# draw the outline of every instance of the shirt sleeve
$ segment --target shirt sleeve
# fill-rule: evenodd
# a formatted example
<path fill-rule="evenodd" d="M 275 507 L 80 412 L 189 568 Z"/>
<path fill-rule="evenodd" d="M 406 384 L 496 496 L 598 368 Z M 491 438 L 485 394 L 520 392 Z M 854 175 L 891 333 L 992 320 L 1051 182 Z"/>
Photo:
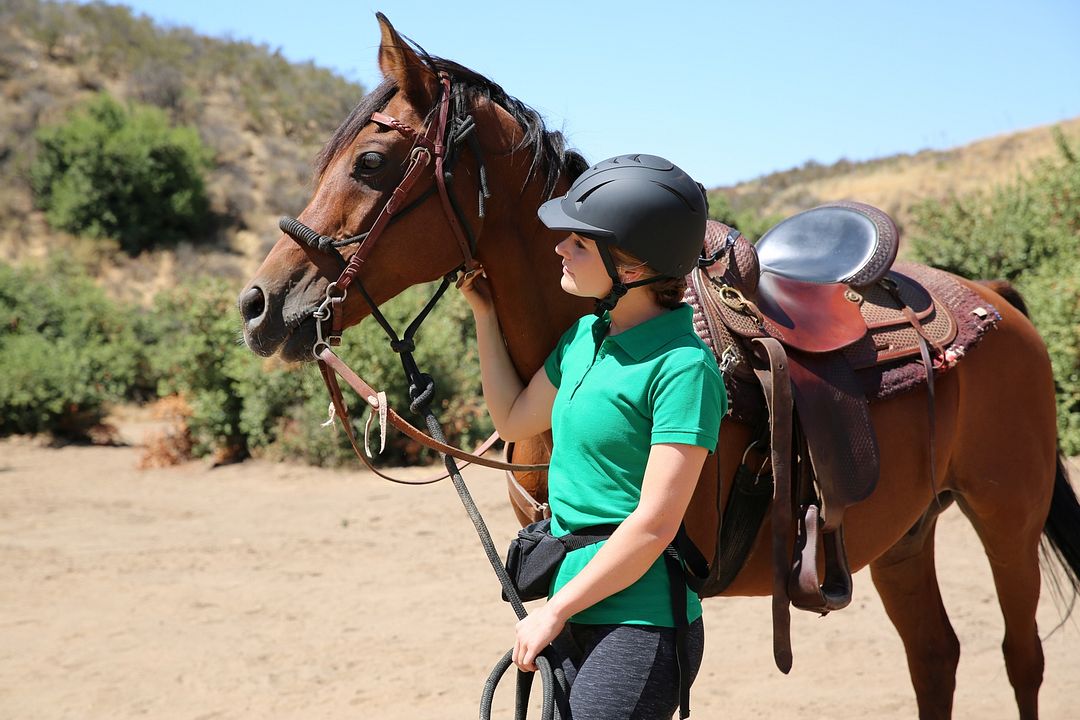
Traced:
<path fill-rule="evenodd" d="M 685 444 L 703 447 L 713 452 L 717 445 L 720 422 L 727 409 L 727 400 L 723 382 L 715 363 L 702 359 L 662 372 L 656 380 L 651 392 L 651 399 L 653 421 L 650 444 L 671 443 Z"/>
<path fill-rule="evenodd" d="M 568 346 L 576 335 L 580 322 L 578 321 L 565 331 L 552 351 L 544 362 L 544 367 L 549 380 L 555 388 L 559 388 L 562 377 L 562 361 L 566 347 Z"/>

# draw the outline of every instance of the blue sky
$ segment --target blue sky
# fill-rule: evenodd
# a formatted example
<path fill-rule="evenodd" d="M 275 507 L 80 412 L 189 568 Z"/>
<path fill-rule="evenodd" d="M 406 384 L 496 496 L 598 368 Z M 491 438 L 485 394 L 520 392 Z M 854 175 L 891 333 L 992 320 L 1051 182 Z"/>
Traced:
<path fill-rule="evenodd" d="M 860 160 L 929 148 L 947 148 L 993 135 L 1080 116 L 1080 4 L 1074 0 L 847 2 L 777 0 L 772 2 L 579 1 L 430 3 L 419 0 L 289 0 L 134 0 L 124 3 L 164 24 L 186 25 L 206 34 L 264 43 L 294 61 L 313 60 L 371 88 L 378 83 L 376 10 L 384 11 L 396 28 L 433 54 L 452 59 L 481 72 L 539 111 L 593 162 L 619 153 L 644 152 L 666 156 L 711 188 L 814 161 L 830 163 L 842 158 Z"/>

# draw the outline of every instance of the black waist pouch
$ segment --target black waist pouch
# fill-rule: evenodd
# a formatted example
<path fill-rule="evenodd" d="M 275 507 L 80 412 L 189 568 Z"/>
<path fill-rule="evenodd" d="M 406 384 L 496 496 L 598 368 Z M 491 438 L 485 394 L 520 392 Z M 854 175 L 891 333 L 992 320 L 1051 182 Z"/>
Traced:
<path fill-rule="evenodd" d="M 553 537 L 550 532 L 550 519 L 545 519 L 522 528 L 509 546 L 505 569 L 523 602 L 547 597 L 552 580 L 567 552 L 605 540 L 615 531 L 617 525 L 600 525 L 588 527 L 560 537 Z M 681 524 L 673 543 L 667 547 L 662 555 L 668 570 L 673 614 L 676 624 L 676 644 L 680 718 L 689 717 L 690 664 L 686 638 L 688 623 L 686 611 L 686 594 L 688 590 L 695 592 L 700 590 L 708 576 L 707 563 Z M 509 601 L 504 591 L 503 601 Z"/>
<path fill-rule="evenodd" d="M 554 537 L 550 531 L 550 519 L 545 519 L 520 529 L 517 537 L 510 543 L 506 560 L 506 570 L 522 601 L 529 601 L 547 597 L 552 580 L 567 552 L 605 540 L 613 533 L 617 525 L 601 525 L 588 527 L 561 537 Z M 503 600 L 509 600 L 503 592 Z"/>

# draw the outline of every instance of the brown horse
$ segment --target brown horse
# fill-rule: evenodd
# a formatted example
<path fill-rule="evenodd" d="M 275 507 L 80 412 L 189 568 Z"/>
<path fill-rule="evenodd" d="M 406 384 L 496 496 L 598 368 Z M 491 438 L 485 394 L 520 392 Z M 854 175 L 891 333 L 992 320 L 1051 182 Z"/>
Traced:
<path fill-rule="evenodd" d="M 418 136 L 437 121 L 442 72 L 451 78 L 453 117 L 471 116 L 476 125 L 467 142 L 460 142 L 446 201 L 428 169 L 408 183 L 400 211 L 375 243 L 361 242 L 363 262 L 357 264 L 356 282 L 377 305 L 410 286 L 439 279 L 475 257 L 487 270 L 510 355 L 522 379 L 532 377 L 565 328 L 591 308 L 559 288 L 560 261 L 552 249 L 560 238 L 537 220 L 536 209 L 549 195 L 563 193 L 584 164 L 578 155 L 564 151 L 561 135 L 546 131 L 539 116 L 492 82 L 460 66 L 413 49 L 380 14 L 381 44 L 378 57 L 384 80 L 343 122 L 316 161 L 316 191 L 299 219 L 322 236 L 345 241 L 370 228 L 418 155 Z M 1044 659 L 1034 616 L 1040 590 L 1039 546 L 1044 530 L 1065 565 L 1073 589 L 1080 569 L 1080 508 L 1068 484 L 1056 446 L 1054 383 L 1045 346 L 1026 316 L 986 287 L 970 285 L 1001 310 L 1001 322 L 967 358 L 937 381 L 936 474 L 941 500 L 955 500 L 976 528 L 989 558 L 1005 624 L 1004 659 L 1022 718 L 1035 718 Z M 888 614 L 904 642 L 921 718 L 950 717 L 960 646 L 942 604 L 934 567 L 935 520 L 941 507 L 931 490 L 925 393 L 919 389 L 870 406 L 880 446 L 881 476 L 874 495 L 847 511 L 845 529 L 852 570 L 868 565 Z M 240 297 L 246 340 L 253 352 L 310 360 L 317 327 L 313 316 L 345 262 L 334 247 L 282 236 Z M 749 442 L 750 428 L 727 421 L 721 432 L 719 452 L 707 463 L 686 519 L 690 532 L 710 558 L 716 545 L 718 478 L 731 478 Z M 746 565 L 724 595 L 770 595 L 772 583 L 766 525 Z M 345 327 L 359 323 L 371 310 L 355 292 L 339 303 Z M 549 436 L 518 444 L 515 461 L 546 461 Z M 464 232 L 451 230 L 446 202 L 452 203 Z"/>

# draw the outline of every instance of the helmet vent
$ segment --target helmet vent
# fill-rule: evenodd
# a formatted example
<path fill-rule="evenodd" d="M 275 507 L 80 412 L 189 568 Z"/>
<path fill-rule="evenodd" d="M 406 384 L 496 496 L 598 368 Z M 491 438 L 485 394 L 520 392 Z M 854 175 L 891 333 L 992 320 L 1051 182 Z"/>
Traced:
<path fill-rule="evenodd" d="M 603 182 L 587 190 L 579 197 L 575 201 L 576 206 L 579 207 L 586 201 L 588 197 L 602 187 L 608 184 L 608 182 Z"/>
<path fill-rule="evenodd" d="M 689 211 L 695 213 L 701 209 L 696 207 L 687 200 L 681 193 L 661 182 L 651 181 L 656 185 L 662 188 L 678 199 Z"/>

